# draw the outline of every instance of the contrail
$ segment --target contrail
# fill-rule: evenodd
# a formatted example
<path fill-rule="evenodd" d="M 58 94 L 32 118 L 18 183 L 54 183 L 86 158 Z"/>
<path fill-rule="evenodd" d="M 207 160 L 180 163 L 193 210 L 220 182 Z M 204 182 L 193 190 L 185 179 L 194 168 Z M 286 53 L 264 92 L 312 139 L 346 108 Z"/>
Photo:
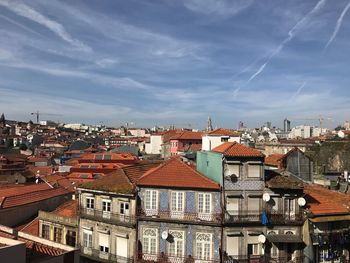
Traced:
<path fill-rule="evenodd" d="M 335 28 L 332 35 L 326 45 L 324 49 L 326 50 L 331 43 L 332 43 L 336 36 L 342 24 L 343 19 L 350 7 L 350 0 L 343 10 L 340 16 L 337 21 Z"/>
<path fill-rule="evenodd" d="M 305 87 L 306 83 L 306 81 L 304 81 L 300 86 L 292 97 L 292 98 L 296 98 L 301 92 L 304 87 Z"/>
<path fill-rule="evenodd" d="M 92 50 L 91 48 L 78 40 L 74 39 L 66 30 L 61 24 L 49 18 L 38 12 L 26 4 L 13 1 L 5 0 L 0 0 L 0 6 L 3 6 L 7 8 L 17 15 L 24 17 L 41 25 L 45 27 L 54 33 L 63 40 L 75 47 L 85 52 L 91 52 Z"/>
<path fill-rule="evenodd" d="M 288 31 L 288 37 L 285 38 L 276 49 L 273 50 L 270 55 L 264 63 L 259 68 L 247 81 L 244 85 L 247 85 L 255 78 L 261 73 L 262 73 L 265 68 L 273 57 L 277 55 L 284 47 L 287 43 L 293 39 L 295 35 L 298 31 L 305 23 L 311 16 L 324 6 L 327 0 L 320 0 L 310 12 L 308 13 L 294 25 L 292 29 Z"/>

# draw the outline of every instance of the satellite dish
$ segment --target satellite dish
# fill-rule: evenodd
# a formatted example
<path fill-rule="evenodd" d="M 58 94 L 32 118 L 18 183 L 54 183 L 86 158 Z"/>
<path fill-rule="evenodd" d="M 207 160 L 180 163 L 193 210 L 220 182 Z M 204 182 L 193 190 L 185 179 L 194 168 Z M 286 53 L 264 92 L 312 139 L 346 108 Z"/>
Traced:
<path fill-rule="evenodd" d="M 258 237 L 258 241 L 261 243 L 265 243 L 266 241 L 266 237 L 262 234 L 261 233 Z"/>
<path fill-rule="evenodd" d="M 162 239 L 166 240 L 167 239 L 169 234 L 168 233 L 167 231 L 163 231 L 161 235 L 162 237 Z"/>
<path fill-rule="evenodd" d="M 266 202 L 270 201 L 270 195 L 268 193 L 264 193 L 263 196 L 263 200 Z"/>
<path fill-rule="evenodd" d="M 306 202 L 306 201 L 303 197 L 299 197 L 301 198 L 298 198 L 298 205 L 301 206 L 305 206 Z"/>

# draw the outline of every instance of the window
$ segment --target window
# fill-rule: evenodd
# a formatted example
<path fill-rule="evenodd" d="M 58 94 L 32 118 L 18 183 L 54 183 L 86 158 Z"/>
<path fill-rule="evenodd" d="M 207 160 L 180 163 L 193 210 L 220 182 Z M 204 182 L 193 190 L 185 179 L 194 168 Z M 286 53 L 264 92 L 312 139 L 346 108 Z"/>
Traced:
<path fill-rule="evenodd" d="M 129 215 L 129 202 L 120 202 L 119 205 L 119 211 L 121 215 Z"/>
<path fill-rule="evenodd" d="M 143 231 L 143 253 L 146 254 L 157 254 L 158 248 L 157 243 L 158 245 L 157 239 L 158 233 L 157 229 L 151 228 L 145 228 Z"/>
<path fill-rule="evenodd" d="M 99 233 L 99 248 L 100 252 L 105 253 L 109 253 L 109 235 L 101 233 Z"/>
<path fill-rule="evenodd" d="M 83 231 L 83 246 L 86 248 L 92 248 L 92 231 L 84 230 Z"/>
<path fill-rule="evenodd" d="M 205 213 L 207 214 L 211 212 L 211 194 L 207 193 L 199 193 L 198 196 L 198 212 L 201 213 Z"/>
<path fill-rule="evenodd" d="M 48 225 L 42 224 L 42 238 L 49 239 L 50 239 L 50 226 Z"/>
<path fill-rule="evenodd" d="M 158 204 L 158 191 L 154 190 L 146 190 L 145 195 L 145 204 L 146 214 L 148 215 L 157 214 Z"/>
<path fill-rule="evenodd" d="M 62 228 L 58 227 L 54 227 L 54 241 L 60 243 L 62 242 Z"/>
<path fill-rule="evenodd" d="M 173 238 L 173 242 L 171 243 L 168 242 L 169 246 L 168 248 L 169 256 L 176 257 L 183 257 L 184 255 L 184 232 L 182 231 L 169 231 L 169 233 Z"/>
<path fill-rule="evenodd" d="M 210 260 L 212 257 L 212 234 L 206 233 L 197 233 L 196 236 L 196 253 L 197 259 L 208 260 Z"/>
<path fill-rule="evenodd" d="M 248 214 L 256 215 L 260 215 L 260 198 L 254 197 L 248 197 Z"/>
<path fill-rule="evenodd" d="M 230 138 L 226 137 L 221 137 L 221 142 L 228 142 L 228 139 Z"/>
<path fill-rule="evenodd" d="M 261 172 L 261 166 L 256 164 L 254 165 L 249 165 L 248 168 L 248 177 L 255 178 L 260 178 Z"/>
<path fill-rule="evenodd" d="M 94 209 L 94 198 L 92 197 L 86 197 L 86 208 L 89 209 Z"/>
<path fill-rule="evenodd" d="M 295 200 L 293 199 L 289 199 L 285 198 L 284 201 L 284 209 L 286 217 L 290 219 L 294 219 L 295 217 Z"/>
<path fill-rule="evenodd" d="M 172 216 L 183 216 L 184 208 L 184 192 L 171 192 L 171 210 Z"/>
<path fill-rule="evenodd" d="M 111 206 L 111 200 L 102 200 L 102 213 L 103 217 L 108 218 L 110 218 Z"/>
<path fill-rule="evenodd" d="M 66 236 L 66 244 L 70 246 L 73 246 L 74 247 L 76 243 L 76 233 L 77 232 L 68 230 Z"/>

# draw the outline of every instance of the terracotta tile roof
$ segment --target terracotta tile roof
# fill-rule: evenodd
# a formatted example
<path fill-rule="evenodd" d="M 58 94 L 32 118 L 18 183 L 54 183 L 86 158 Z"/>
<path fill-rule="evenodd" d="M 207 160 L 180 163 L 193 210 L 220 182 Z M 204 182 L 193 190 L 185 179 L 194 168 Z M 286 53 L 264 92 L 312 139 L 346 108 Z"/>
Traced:
<path fill-rule="evenodd" d="M 207 133 L 207 135 L 214 136 L 226 136 L 239 137 L 240 135 L 240 133 L 235 131 L 230 130 L 222 128 L 217 128 L 219 129 L 216 129 L 212 131 Z"/>
<path fill-rule="evenodd" d="M 211 150 L 214 152 L 222 153 L 224 156 L 235 157 L 264 157 L 264 155 L 258 150 L 253 148 L 247 147 L 239 143 L 235 142 L 226 142 L 222 144 Z"/>
<path fill-rule="evenodd" d="M 41 184 L 19 187 L 3 189 L 0 189 L 0 209 L 10 208 L 37 202 L 47 199 L 49 199 L 57 196 L 64 195 L 71 193 L 71 191 L 66 189 L 62 187 L 54 188 L 49 187 L 47 184 L 43 183 Z"/>
<path fill-rule="evenodd" d="M 90 182 L 84 183 L 79 186 L 79 188 L 103 191 L 121 193 L 127 194 L 131 194 L 134 192 L 135 188 L 128 178 L 123 172 L 121 169 L 116 171 L 115 171 L 100 179 L 95 180 Z"/>
<path fill-rule="evenodd" d="M 24 225 L 16 228 L 18 229 L 16 230 L 21 231 L 35 236 L 39 236 L 39 220 L 37 216 L 35 219 Z"/>
<path fill-rule="evenodd" d="M 28 165 L 27 167 L 33 174 L 37 174 L 38 170 L 40 175 L 49 175 L 53 173 L 54 167 L 52 166 L 38 166 Z"/>
<path fill-rule="evenodd" d="M 171 140 L 202 140 L 202 137 L 203 133 L 201 132 L 194 132 L 185 130 L 171 136 L 170 139 Z"/>
<path fill-rule="evenodd" d="M 350 195 L 335 191 L 330 190 L 324 187 L 316 185 L 305 185 L 304 191 L 307 195 L 306 198 L 309 211 L 314 215 L 323 215 L 346 214 L 350 214 Z"/>
<path fill-rule="evenodd" d="M 115 160 L 126 161 L 124 160 L 133 161 L 137 159 L 137 158 L 131 154 L 127 153 L 95 153 L 91 154 L 84 154 L 79 157 L 79 160 L 92 160 L 90 161 L 97 160 L 101 160 L 103 163 L 103 160 L 112 160 L 117 161 Z"/>
<path fill-rule="evenodd" d="M 265 183 L 268 188 L 279 189 L 303 189 L 303 183 L 295 180 L 286 176 L 280 175 L 276 175 L 274 176 L 273 176 L 265 182 Z"/>
<path fill-rule="evenodd" d="M 17 237 L 13 234 L 6 231 L 0 231 L 0 237 L 3 237 L 11 239 L 15 239 L 19 241 L 24 242 L 26 247 L 26 261 L 29 262 L 37 262 L 43 259 L 43 258 L 54 257 L 59 256 L 66 253 L 67 251 L 57 247 L 53 247 L 45 244 L 45 240 L 40 238 L 39 240 L 42 240 L 42 244 L 36 241 L 33 241 L 39 239 L 33 235 L 26 233 L 22 231 L 18 232 L 18 237 Z"/>
<path fill-rule="evenodd" d="M 281 163 L 281 160 L 284 156 L 284 154 L 272 154 L 268 156 L 265 159 L 265 164 L 271 166 L 279 167 Z"/>
<path fill-rule="evenodd" d="M 170 137 L 171 138 L 177 134 L 179 134 L 183 131 L 181 130 L 170 130 L 168 131 L 167 131 L 162 134 L 163 142 L 164 143 L 166 143 L 170 141 Z"/>
<path fill-rule="evenodd" d="M 75 217 L 77 216 L 78 202 L 77 200 L 69 200 L 61 205 L 55 209 L 52 213 L 54 213 L 61 216 L 68 217 Z"/>
<path fill-rule="evenodd" d="M 147 172 L 138 180 L 137 185 L 140 186 L 147 186 L 164 187 L 181 188 L 204 189 L 219 190 L 220 188 L 218 184 L 201 174 L 194 169 L 177 158 L 172 158 L 159 166 Z"/>
<path fill-rule="evenodd" d="M 187 152 L 191 152 L 193 153 L 201 150 L 202 148 L 202 144 L 200 143 L 198 144 L 193 144 L 191 145 L 187 144 L 183 147 L 179 147 L 178 150 L 178 151 Z"/>
<path fill-rule="evenodd" d="M 157 167 L 163 162 L 161 161 L 152 161 L 154 162 L 146 161 L 142 161 L 142 163 L 131 166 L 127 166 L 129 167 L 122 168 L 123 172 L 127 175 L 130 181 L 135 184 L 142 176 L 144 174 L 148 171 Z"/>

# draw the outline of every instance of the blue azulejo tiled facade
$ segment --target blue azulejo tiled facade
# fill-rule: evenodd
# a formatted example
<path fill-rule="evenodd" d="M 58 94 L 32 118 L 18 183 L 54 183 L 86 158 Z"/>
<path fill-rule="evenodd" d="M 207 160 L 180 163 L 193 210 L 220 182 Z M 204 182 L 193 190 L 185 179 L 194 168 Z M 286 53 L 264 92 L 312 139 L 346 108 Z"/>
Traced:
<path fill-rule="evenodd" d="M 220 261 L 221 228 L 222 214 L 220 200 L 220 192 L 201 191 L 177 189 L 141 188 L 139 192 L 140 208 L 138 211 L 139 220 L 138 229 L 138 252 L 140 259 L 149 260 L 158 260 L 163 257 L 169 259 L 176 258 L 181 261 L 192 259 L 198 261 Z"/>

